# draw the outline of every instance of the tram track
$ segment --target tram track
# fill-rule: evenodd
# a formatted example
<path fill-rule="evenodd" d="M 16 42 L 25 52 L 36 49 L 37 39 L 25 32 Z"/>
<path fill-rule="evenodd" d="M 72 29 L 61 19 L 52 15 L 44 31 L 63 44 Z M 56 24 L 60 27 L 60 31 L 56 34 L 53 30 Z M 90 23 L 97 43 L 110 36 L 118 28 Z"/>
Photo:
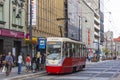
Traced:
<path fill-rule="evenodd" d="M 35 78 L 33 79 L 40 77 L 46 76 L 47 74 L 48 73 L 43 73 L 41 74 L 34 75 L 32 76 L 28 76 L 21 79 L 22 78 L 18 79 L 16 80 L 28 80 L 30 78 Z"/>
<path fill-rule="evenodd" d="M 45 75 L 38 78 L 35 78 L 35 80 L 40 80 L 38 79 L 42 80 L 40 79 L 44 80 L 42 79 L 49 80 L 54 80 L 58 78 L 59 77 L 61 77 L 61 75 L 49 75 L 51 76 L 47 75 Z M 47 77 L 46 78 L 46 76 L 47 76 Z"/>

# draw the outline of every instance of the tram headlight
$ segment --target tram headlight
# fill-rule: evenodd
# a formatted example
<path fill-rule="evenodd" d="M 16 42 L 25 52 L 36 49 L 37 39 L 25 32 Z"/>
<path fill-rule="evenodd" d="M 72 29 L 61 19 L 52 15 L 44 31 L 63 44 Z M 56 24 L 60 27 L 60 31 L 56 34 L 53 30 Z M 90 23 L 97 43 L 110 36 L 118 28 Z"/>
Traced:
<path fill-rule="evenodd" d="M 59 60 L 57 65 L 60 66 L 62 65 L 63 60 L 61 59 Z"/>
<path fill-rule="evenodd" d="M 47 58 L 46 60 L 46 65 L 49 65 Z"/>

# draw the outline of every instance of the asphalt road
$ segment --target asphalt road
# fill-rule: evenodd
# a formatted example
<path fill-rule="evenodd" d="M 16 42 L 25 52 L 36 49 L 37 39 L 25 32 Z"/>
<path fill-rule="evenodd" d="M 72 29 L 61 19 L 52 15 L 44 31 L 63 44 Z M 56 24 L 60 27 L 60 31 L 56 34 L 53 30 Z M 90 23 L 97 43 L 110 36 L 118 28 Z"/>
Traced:
<path fill-rule="evenodd" d="M 94 63 L 87 63 L 86 68 L 84 70 L 77 72 L 68 74 L 58 75 L 54 75 L 46 74 L 45 72 L 40 74 L 36 74 L 27 76 L 28 75 L 15 79 L 11 79 L 14 80 L 120 80 L 120 60 L 111 60 L 109 61 L 105 61 Z"/>
<path fill-rule="evenodd" d="M 117 79 L 117 78 L 120 74 L 120 60 L 112 60 L 110 61 L 101 62 L 95 63 L 88 63 L 85 69 L 82 71 L 77 72 L 69 74 L 59 75 L 49 75 L 49 74 L 41 76 L 36 76 L 38 77 L 23 79 L 26 80 L 34 80 L 32 79 L 37 80 L 120 80 L 120 78 Z"/>

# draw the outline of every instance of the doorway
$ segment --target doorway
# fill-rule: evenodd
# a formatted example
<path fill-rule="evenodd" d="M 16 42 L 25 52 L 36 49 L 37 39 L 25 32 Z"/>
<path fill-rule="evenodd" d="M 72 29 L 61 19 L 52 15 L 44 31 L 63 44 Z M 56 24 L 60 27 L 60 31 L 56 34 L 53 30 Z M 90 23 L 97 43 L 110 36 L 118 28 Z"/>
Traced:
<path fill-rule="evenodd" d="M 18 61 L 17 58 L 21 50 L 21 41 L 14 41 L 14 47 L 16 60 Z"/>
<path fill-rule="evenodd" d="M 3 41 L 4 40 L 0 39 L 0 54 L 1 54 L 5 53 L 3 51 Z"/>

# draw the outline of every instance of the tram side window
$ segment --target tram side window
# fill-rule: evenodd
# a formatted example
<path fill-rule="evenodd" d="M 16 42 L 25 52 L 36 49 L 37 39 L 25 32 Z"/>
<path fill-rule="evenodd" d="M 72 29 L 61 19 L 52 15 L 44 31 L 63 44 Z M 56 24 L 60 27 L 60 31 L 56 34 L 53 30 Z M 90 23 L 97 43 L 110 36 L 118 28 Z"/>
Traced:
<path fill-rule="evenodd" d="M 84 45 L 83 46 L 83 58 L 85 56 L 85 52 Z"/>
<path fill-rule="evenodd" d="M 64 57 L 71 57 L 70 44 L 71 43 L 64 43 L 64 49 L 63 47 L 64 52 L 63 50 L 64 54 L 63 52 Z"/>
<path fill-rule="evenodd" d="M 73 59 L 75 56 L 75 46 L 73 42 L 72 44 L 72 51 Z"/>
<path fill-rule="evenodd" d="M 84 56 L 86 56 L 87 55 L 86 50 L 86 46 L 84 44 Z"/>
<path fill-rule="evenodd" d="M 72 43 L 68 43 L 70 44 L 69 47 L 69 51 L 70 57 L 73 57 L 72 48 Z"/>
<path fill-rule="evenodd" d="M 73 57 L 72 50 L 72 48 L 70 48 L 70 57 Z"/>
<path fill-rule="evenodd" d="M 86 54 L 85 51 L 85 45 L 83 45 L 83 56 L 84 58 Z"/>
<path fill-rule="evenodd" d="M 75 43 L 74 46 L 75 46 L 74 51 L 75 49 L 74 53 L 76 58 L 80 57 L 79 56 L 79 48 L 77 43 Z"/>
<path fill-rule="evenodd" d="M 77 56 L 77 47 L 75 42 L 74 47 L 75 45 L 74 49 L 75 59 Z"/>
<path fill-rule="evenodd" d="M 80 51 L 80 58 L 82 56 L 81 53 L 82 48 L 81 50 L 81 43 L 80 45 L 80 49 L 79 47 Z"/>
<path fill-rule="evenodd" d="M 81 45 L 81 57 L 83 57 L 83 45 Z"/>
<path fill-rule="evenodd" d="M 67 45 L 64 41 L 63 46 L 63 57 L 67 57 L 68 53 L 67 49 Z"/>
<path fill-rule="evenodd" d="M 80 52 L 80 54 L 79 52 L 81 58 L 81 44 L 79 48 Z"/>
<path fill-rule="evenodd" d="M 83 58 L 85 55 L 85 49 L 83 44 Z"/>

